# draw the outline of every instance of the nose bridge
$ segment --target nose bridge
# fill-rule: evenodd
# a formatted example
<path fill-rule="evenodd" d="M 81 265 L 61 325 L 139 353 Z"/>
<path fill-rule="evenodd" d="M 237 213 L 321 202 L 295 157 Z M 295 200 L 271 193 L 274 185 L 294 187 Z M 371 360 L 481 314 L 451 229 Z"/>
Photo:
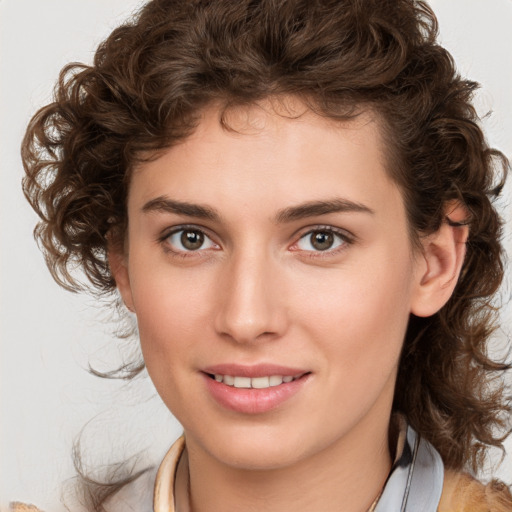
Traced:
<path fill-rule="evenodd" d="M 233 252 L 232 257 L 227 261 L 223 274 L 223 282 L 219 283 L 221 290 L 217 319 L 217 329 L 220 334 L 227 335 L 240 343 L 251 342 L 263 336 L 276 336 L 281 334 L 284 327 L 283 311 L 279 307 L 279 288 L 278 269 L 268 250 L 260 246 L 249 245 Z"/>

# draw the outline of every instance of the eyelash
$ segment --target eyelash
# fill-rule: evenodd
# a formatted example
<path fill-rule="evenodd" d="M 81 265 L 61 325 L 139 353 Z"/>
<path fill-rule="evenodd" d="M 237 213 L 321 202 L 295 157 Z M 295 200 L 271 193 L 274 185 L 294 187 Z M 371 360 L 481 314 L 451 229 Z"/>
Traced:
<path fill-rule="evenodd" d="M 295 251 L 299 251 L 303 252 L 306 257 L 311 258 L 328 258 L 339 254 L 355 242 L 355 236 L 341 229 L 326 225 L 318 225 L 309 228 L 309 229 L 301 234 L 297 241 L 293 244 L 291 249 Z M 295 249 L 299 242 L 307 237 L 311 237 L 315 233 L 327 233 L 333 235 L 340 241 L 339 245 L 332 249 L 330 248 L 323 251 L 321 250 L 307 250 Z"/>
<path fill-rule="evenodd" d="M 206 249 L 198 248 L 197 250 L 173 249 L 169 239 L 174 235 L 186 232 L 194 232 L 202 234 L 205 241 L 208 240 L 214 245 L 218 247 L 218 244 L 213 241 L 211 236 L 209 236 L 205 229 L 199 226 L 193 225 L 182 225 L 176 227 L 165 233 L 158 240 L 163 246 L 165 251 L 174 257 L 183 258 L 195 257 Z"/>
<path fill-rule="evenodd" d="M 355 237 L 343 230 L 329 226 L 319 225 L 311 227 L 300 235 L 296 242 L 290 247 L 290 250 L 303 252 L 308 258 L 325 258 L 331 256 L 336 255 L 344 250 L 355 241 Z M 208 234 L 204 228 L 194 225 L 182 225 L 176 227 L 162 235 L 158 240 L 163 246 L 165 251 L 174 257 L 183 258 L 196 257 L 202 252 L 210 248 L 198 248 L 197 250 L 173 249 L 172 245 L 169 241 L 170 237 L 187 231 L 201 233 L 204 237 L 204 241 L 208 240 L 214 245 L 216 251 L 219 246 Z M 307 237 L 311 237 L 315 233 L 325 233 L 333 235 L 338 239 L 339 243 L 334 249 L 329 248 L 325 250 L 303 250 L 296 248 L 300 241 Z"/>

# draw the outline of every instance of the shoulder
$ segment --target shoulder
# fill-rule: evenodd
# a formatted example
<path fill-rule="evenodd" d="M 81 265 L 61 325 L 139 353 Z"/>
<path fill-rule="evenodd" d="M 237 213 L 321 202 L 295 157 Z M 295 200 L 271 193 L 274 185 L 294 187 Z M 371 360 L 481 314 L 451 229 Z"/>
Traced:
<path fill-rule="evenodd" d="M 483 484 L 468 474 L 450 470 L 446 470 L 444 479 L 443 490 L 438 510 L 438 512 L 512 512 L 512 495 L 508 487 L 504 484 L 497 481 L 493 481 L 486 485 Z"/>
<path fill-rule="evenodd" d="M 8 512 L 44 512 L 39 509 L 33 505 L 24 504 L 19 502 L 10 502 Z"/>

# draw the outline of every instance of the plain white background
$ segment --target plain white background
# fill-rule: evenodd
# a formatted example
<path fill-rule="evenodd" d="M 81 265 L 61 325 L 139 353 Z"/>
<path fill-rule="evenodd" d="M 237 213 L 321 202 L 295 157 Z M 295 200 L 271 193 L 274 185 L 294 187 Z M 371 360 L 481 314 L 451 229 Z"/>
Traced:
<path fill-rule="evenodd" d="M 31 235 L 36 217 L 24 200 L 20 187 L 22 172 L 19 149 L 25 126 L 36 109 L 50 100 L 52 87 L 60 69 L 69 61 L 91 62 L 96 45 L 141 3 L 135 0 L 0 0 L 0 249 L 0 355 L 1 387 L 0 506 L 14 499 L 34 503 L 46 510 L 56 512 L 63 510 L 60 500 L 60 483 L 73 475 L 70 455 L 72 442 L 84 426 L 84 446 L 95 464 L 121 459 L 142 449 L 148 449 L 148 460 L 158 461 L 167 447 L 180 434 L 180 427 L 165 409 L 146 377 L 129 384 L 102 380 L 89 375 L 86 370 L 89 360 L 101 369 L 110 369 L 120 360 L 104 306 L 93 299 L 64 292 L 52 281 Z M 483 84 L 476 102 L 480 113 L 495 112 L 483 122 L 491 144 L 512 156 L 512 0 L 436 0 L 431 3 L 440 20 L 441 41 L 452 52 L 462 74 Z M 497 474 L 510 483 L 512 479 L 512 444 L 509 440 L 507 456 Z M 510 303 L 502 314 L 510 334 L 512 314 Z M 510 204 L 504 216 L 511 222 Z M 510 286 L 506 286 L 503 293 L 510 298 Z M 512 253 L 509 235 L 506 248 Z M 511 183 L 505 197 L 511 197 Z"/>

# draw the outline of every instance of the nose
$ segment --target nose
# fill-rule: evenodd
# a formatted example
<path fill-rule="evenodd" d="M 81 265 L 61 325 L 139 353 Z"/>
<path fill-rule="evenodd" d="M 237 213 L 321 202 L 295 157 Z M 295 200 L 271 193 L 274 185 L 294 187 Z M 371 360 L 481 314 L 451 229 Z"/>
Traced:
<path fill-rule="evenodd" d="M 251 254 L 241 254 L 227 261 L 222 277 L 222 282 L 219 282 L 220 292 L 218 298 L 215 327 L 218 334 L 231 339 L 239 343 L 249 343 L 266 339 L 275 339 L 283 335 L 287 327 L 287 318 L 285 310 L 281 275 L 277 264 L 263 251 L 258 254 L 253 250 Z"/>

